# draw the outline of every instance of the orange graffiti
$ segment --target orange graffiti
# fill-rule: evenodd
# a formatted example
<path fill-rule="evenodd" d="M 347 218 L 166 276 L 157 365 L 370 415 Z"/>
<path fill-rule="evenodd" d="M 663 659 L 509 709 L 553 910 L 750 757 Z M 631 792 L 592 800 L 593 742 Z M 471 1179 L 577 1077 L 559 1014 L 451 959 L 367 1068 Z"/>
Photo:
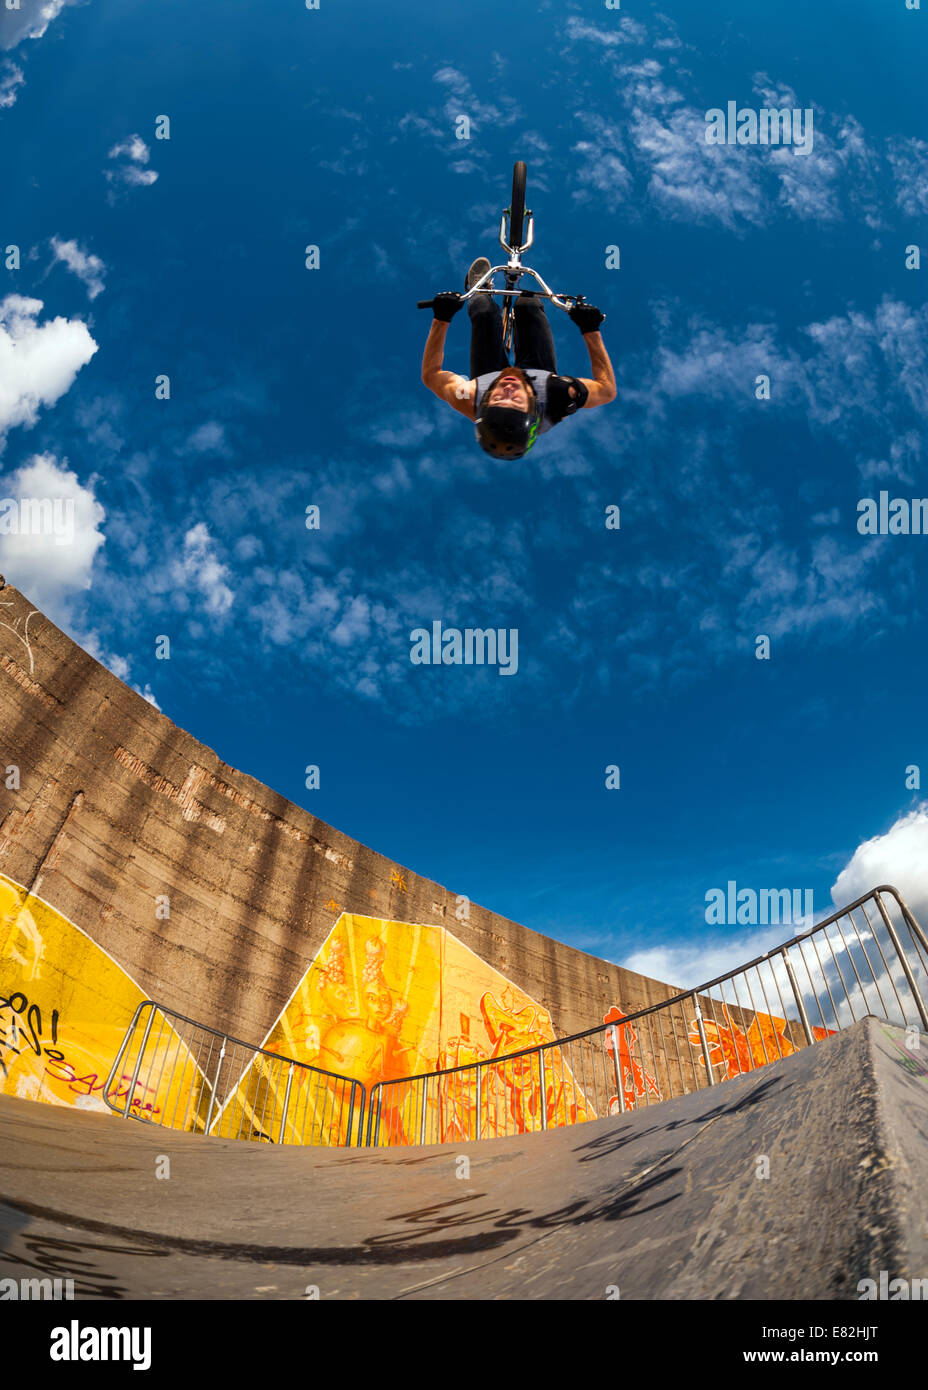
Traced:
<path fill-rule="evenodd" d="M 789 1026 L 786 1020 L 757 1012 L 746 1032 L 736 1024 L 727 1005 L 723 1003 L 721 1007 L 727 1026 L 723 1026 L 712 1020 L 704 1018 L 703 1025 L 707 1041 L 710 1067 L 724 1066 L 726 1078 L 733 1078 L 760 1067 L 771 1061 L 791 1055 L 797 1051 L 787 1031 Z M 706 1067 L 697 1020 L 692 1019 L 687 1036 L 692 1047 L 699 1048 L 699 1064 Z M 833 1035 L 834 1030 L 822 1028 L 811 1028 L 816 1042 Z"/>
<path fill-rule="evenodd" d="M 663 1098 L 657 1081 L 636 1062 L 631 1055 L 631 1048 L 638 1040 L 638 1034 L 629 1023 L 621 1028 L 610 1029 L 605 1036 L 604 1049 L 615 1063 L 613 1038 L 618 1037 L 618 1063 L 626 1109 L 632 1109 L 650 1093 L 659 1101 Z M 603 1019 L 604 1024 L 617 1023 L 628 1016 L 616 1006 L 612 1006 Z M 621 1110 L 617 1093 L 609 1100 L 609 1113 L 614 1114 Z"/>

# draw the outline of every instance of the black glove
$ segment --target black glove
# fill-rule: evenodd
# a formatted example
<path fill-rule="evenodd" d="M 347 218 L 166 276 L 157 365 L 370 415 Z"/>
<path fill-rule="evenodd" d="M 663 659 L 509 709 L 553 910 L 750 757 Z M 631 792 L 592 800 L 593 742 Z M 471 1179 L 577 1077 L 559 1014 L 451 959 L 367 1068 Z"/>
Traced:
<path fill-rule="evenodd" d="M 584 406 L 589 394 L 588 389 L 578 378 L 552 375 L 547 379 L 547 393 L 545 411 L 546 418 L 555 424 Z"/>
<path fill-rule="evenodd" d="M 599 327 L 606 317 L 599 309 L 592 305 L 584 303 L 575 305 L 569 312 L 569 317 L 580 329 L 582 334 L 598 331 Z"/>
<path fill-rule="evenodd" d="M 441 292 L 434 297 L 432 303 L 434 318 L 445 323 L 449 322 L 463 305 L 463 295 L 457 292 Z"/>

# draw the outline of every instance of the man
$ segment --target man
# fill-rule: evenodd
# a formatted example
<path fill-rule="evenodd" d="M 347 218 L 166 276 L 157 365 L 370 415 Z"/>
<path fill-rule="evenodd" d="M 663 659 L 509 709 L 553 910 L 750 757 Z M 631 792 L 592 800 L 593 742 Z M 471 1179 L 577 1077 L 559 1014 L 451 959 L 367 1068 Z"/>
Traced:
<path fill-rule="evenodd" d="M 476 294 L 467 301 L 471 321 L 470 380 L 443 369 L 443 354 L 448 325 L 465 300 L 458 292 L 444 292 L 433 298 L 433 320 L 422 359 L 422 383 L 458 412 L 475 421 L 477 439 L 483 449 L 495 458 L 512 459 L 525 455 L 537 437 L 580 408 L 591 408 L 612 402 L 616 395 L 615 375 L 598 327 L 606 317 L 593 305 L 577 305 L 568 313 L 583 335 L 591 363 L 592 379 L 558 376 L 552 332 L 544 310 L 543 299 L 532 292 L 523 292 L 516 298 L 514 313 L 515 362 L 510 364 L 503 346 L 501 311 L 489 291 Z M 480 257 L 471 266 L 465 279 L 468 290 L 490 270 L 490 261 Z"/>

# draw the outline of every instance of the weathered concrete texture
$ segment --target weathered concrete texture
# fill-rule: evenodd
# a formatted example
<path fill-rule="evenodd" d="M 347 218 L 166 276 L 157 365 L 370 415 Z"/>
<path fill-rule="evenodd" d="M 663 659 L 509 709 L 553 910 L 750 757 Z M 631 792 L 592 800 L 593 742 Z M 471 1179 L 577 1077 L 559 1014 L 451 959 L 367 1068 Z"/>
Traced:
<path fill-rule="evenodd" d="M 0 871 L 42 897 L 105 948 L 148 994 L 172 1008 L 257 1043 L 265 1036 L 341 912 L 445 927 L 549 1010 L 560 1036 L 592 1026 L 613 1003 L 630 1012 L 666 997 L 673 989 L 564 946 L 474 905 L 467 923 L 454 918 L 456 896 L 467 884 L 447 890 L 389 861 L 227 765 L 87 655 L 13 588 L 0 580 L 0 762 L 20 767 L 21 790 L 0 789 Z M 170 921 L 156 918 L 156 898 L 170 897 Z"/>
<path fill-rule="evenodd" d="M 856 1299 L 863 1278 L 920 1278 L 928 1268 L 928 1216 L 924 1180 L 928 1150 L 928 1068 L 905 1048 L 903 1032 L 867 1018 L 846 1032 L 744 1078 L 631 1114 L 522 1138 L 428 1149 L 342 1151 L 274 1148 L 165 1132 L 127 1121 L 1 1097 L 3 1277 L 75 1277 L 77 1297 L 299 1299 L 314 1284 L 322 1298 L 602 1299 L 616 1286 L 622 1299 Z M 170 1157 L 170 1180 L 155 1178 L 159 1154 Z M 769 1158 L 769 1178 L 757 1177 L 761 1155 Z"/>

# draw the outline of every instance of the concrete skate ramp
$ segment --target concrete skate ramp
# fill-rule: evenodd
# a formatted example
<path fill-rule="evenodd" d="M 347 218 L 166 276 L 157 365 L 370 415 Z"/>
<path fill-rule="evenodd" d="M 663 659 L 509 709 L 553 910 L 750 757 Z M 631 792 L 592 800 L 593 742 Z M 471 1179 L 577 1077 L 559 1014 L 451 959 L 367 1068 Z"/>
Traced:
<path fill-rule="evenodd" d="M 915 1279 L 928 1267 L 928 1041 L 867 1018 L 846 1032 L 747 1077 L 630 1114 L 530 1136 L 457 1146 L 359 1151 L 283 1148 L 177 1134 L 112 1117 L 0 1097 L 3 1277 L 75 1277 L 77 1297 L 302 1299 L 315 1287 L 320 1298 L 603 1299 L 706 1299 L 858 1298 L 858 1281 L 881 1273 Z M 155 1176 L 167 1157 L 171 1177 Z"/>

